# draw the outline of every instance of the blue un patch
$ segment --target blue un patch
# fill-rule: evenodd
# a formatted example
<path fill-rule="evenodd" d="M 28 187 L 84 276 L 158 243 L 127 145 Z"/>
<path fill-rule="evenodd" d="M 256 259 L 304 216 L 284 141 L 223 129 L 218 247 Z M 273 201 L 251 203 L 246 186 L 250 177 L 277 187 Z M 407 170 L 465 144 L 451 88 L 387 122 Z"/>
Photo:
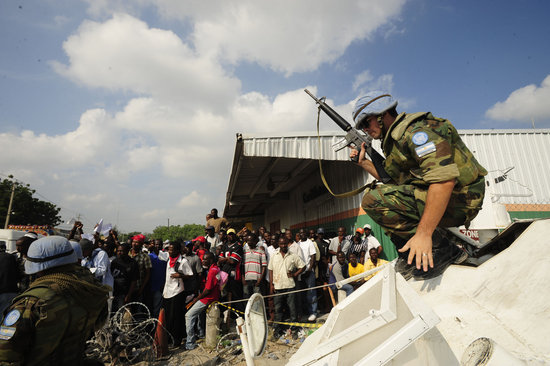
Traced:
<path fill-rule="evenodd" d="M 21 313 L 17 310 L 12 310 L 5 316 L 3 324 L 4 325 L 9 327 L 16 323 L 19 319 L 21 315 Z"/>
<path fill-rule="evenodd" d="M 428 134 L 425 132 L 416 132 L 412 137 L 412 142 L 416 145 L 421 145 L 425 144 L 428 140 Z"/>

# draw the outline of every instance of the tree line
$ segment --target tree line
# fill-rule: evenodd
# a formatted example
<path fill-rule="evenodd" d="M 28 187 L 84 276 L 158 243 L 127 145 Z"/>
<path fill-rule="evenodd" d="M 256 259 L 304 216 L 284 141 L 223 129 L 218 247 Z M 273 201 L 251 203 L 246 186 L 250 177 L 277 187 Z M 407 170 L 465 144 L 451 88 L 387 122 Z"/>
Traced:
<path fill-rule="evenodd" d="M 9 179 L 3 179 L 0 183 L 0 224 L 2 228 L 5 222 L 9 205 L 12 189 L 12 187 L 15 187 L 9 224 L 18 225 L 48 225 L 55 226 L 61 223 L 60 208 L 54 204 L 46 201 L 42 201 L 32 196 L 37 192 L 27 184 L 23 184 Z M 11 175 L 9 178 L 13 178 Z"/>

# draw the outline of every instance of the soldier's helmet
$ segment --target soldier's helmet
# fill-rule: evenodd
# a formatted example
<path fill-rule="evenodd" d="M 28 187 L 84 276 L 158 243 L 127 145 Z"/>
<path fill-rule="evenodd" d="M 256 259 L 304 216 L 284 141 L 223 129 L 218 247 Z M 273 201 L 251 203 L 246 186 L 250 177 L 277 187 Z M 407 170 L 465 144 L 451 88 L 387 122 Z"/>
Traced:
<path fill-rule="evenodd" d="M 61 266 L 67 264 L 76 263 L 77 257 L 72 246 L 66 238 L 59 236 L 46 236 L 35 241 L 30 245 L 25 263 L 25 272 L 28 274 L 34 274 L 41 271 L 55 267 Z"/>
<path fill-rule="evenodd" d="M 353 112 L 353 118 L 356 123 L 356 128 L 360 130 L 363 126 L 363 123 L 366 117 L 371 116 L 379 115 L 397 106 L 398 102 L 388 93 L 381 91 L 372 91 L 367 94 L 359 98 L 356 103 Z"/>

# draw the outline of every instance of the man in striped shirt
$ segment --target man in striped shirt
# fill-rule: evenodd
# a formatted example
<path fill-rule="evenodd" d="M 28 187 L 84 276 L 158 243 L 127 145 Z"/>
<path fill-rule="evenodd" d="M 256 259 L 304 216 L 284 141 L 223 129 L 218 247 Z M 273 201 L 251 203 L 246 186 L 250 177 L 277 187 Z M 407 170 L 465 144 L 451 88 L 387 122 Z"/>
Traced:
<path fill-rule="evenodd" d="M 228 280 L 225 289 L 227 290 L 228 294 L 227 300 L 230 301 L 242 299 L 243 290 L 242 285 L 241 263 L 243 258 L 243 249 L 237 238 L 236 231 L 232 228 L 227 231 L 228 241 L 227 245 L 223 250 L 219 257 L 218 262 L 220 266 L 220 269 L 228 274 Z M 242 303 L 236 303 L 234 306 L 240 310 Z"/>
<path fill-rule="evenodd" d="M 249 297 L 254 293 L 260 293 L 260 286 L 261 282 L 264 277 L 267 266 L 267 262 L 265 253 L 261 247 L 257 248 L 258 240 L 256 234 L 251 233 L 245 238 L 248 245 L 248 249 L 244 254 L 244 274 L 243 278 L 244 296 Z"/>

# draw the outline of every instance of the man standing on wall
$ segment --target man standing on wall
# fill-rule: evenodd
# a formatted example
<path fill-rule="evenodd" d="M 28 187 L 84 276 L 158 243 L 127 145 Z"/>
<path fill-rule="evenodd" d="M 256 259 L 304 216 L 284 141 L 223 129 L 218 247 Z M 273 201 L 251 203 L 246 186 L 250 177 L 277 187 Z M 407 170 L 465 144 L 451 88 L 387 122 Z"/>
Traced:
<path fill-rule="evenodd" d="M 218 211 L 216 208 L 212 208 L 210 216 L 211 215 L 210 219 L 207 220 L 206 226 L 213 226 L 216 234 L 217 233 L 219 232 L 220 228 L 226 228 L 229 226 L 229 222 L 223 217 L 218 217 Z"/>

